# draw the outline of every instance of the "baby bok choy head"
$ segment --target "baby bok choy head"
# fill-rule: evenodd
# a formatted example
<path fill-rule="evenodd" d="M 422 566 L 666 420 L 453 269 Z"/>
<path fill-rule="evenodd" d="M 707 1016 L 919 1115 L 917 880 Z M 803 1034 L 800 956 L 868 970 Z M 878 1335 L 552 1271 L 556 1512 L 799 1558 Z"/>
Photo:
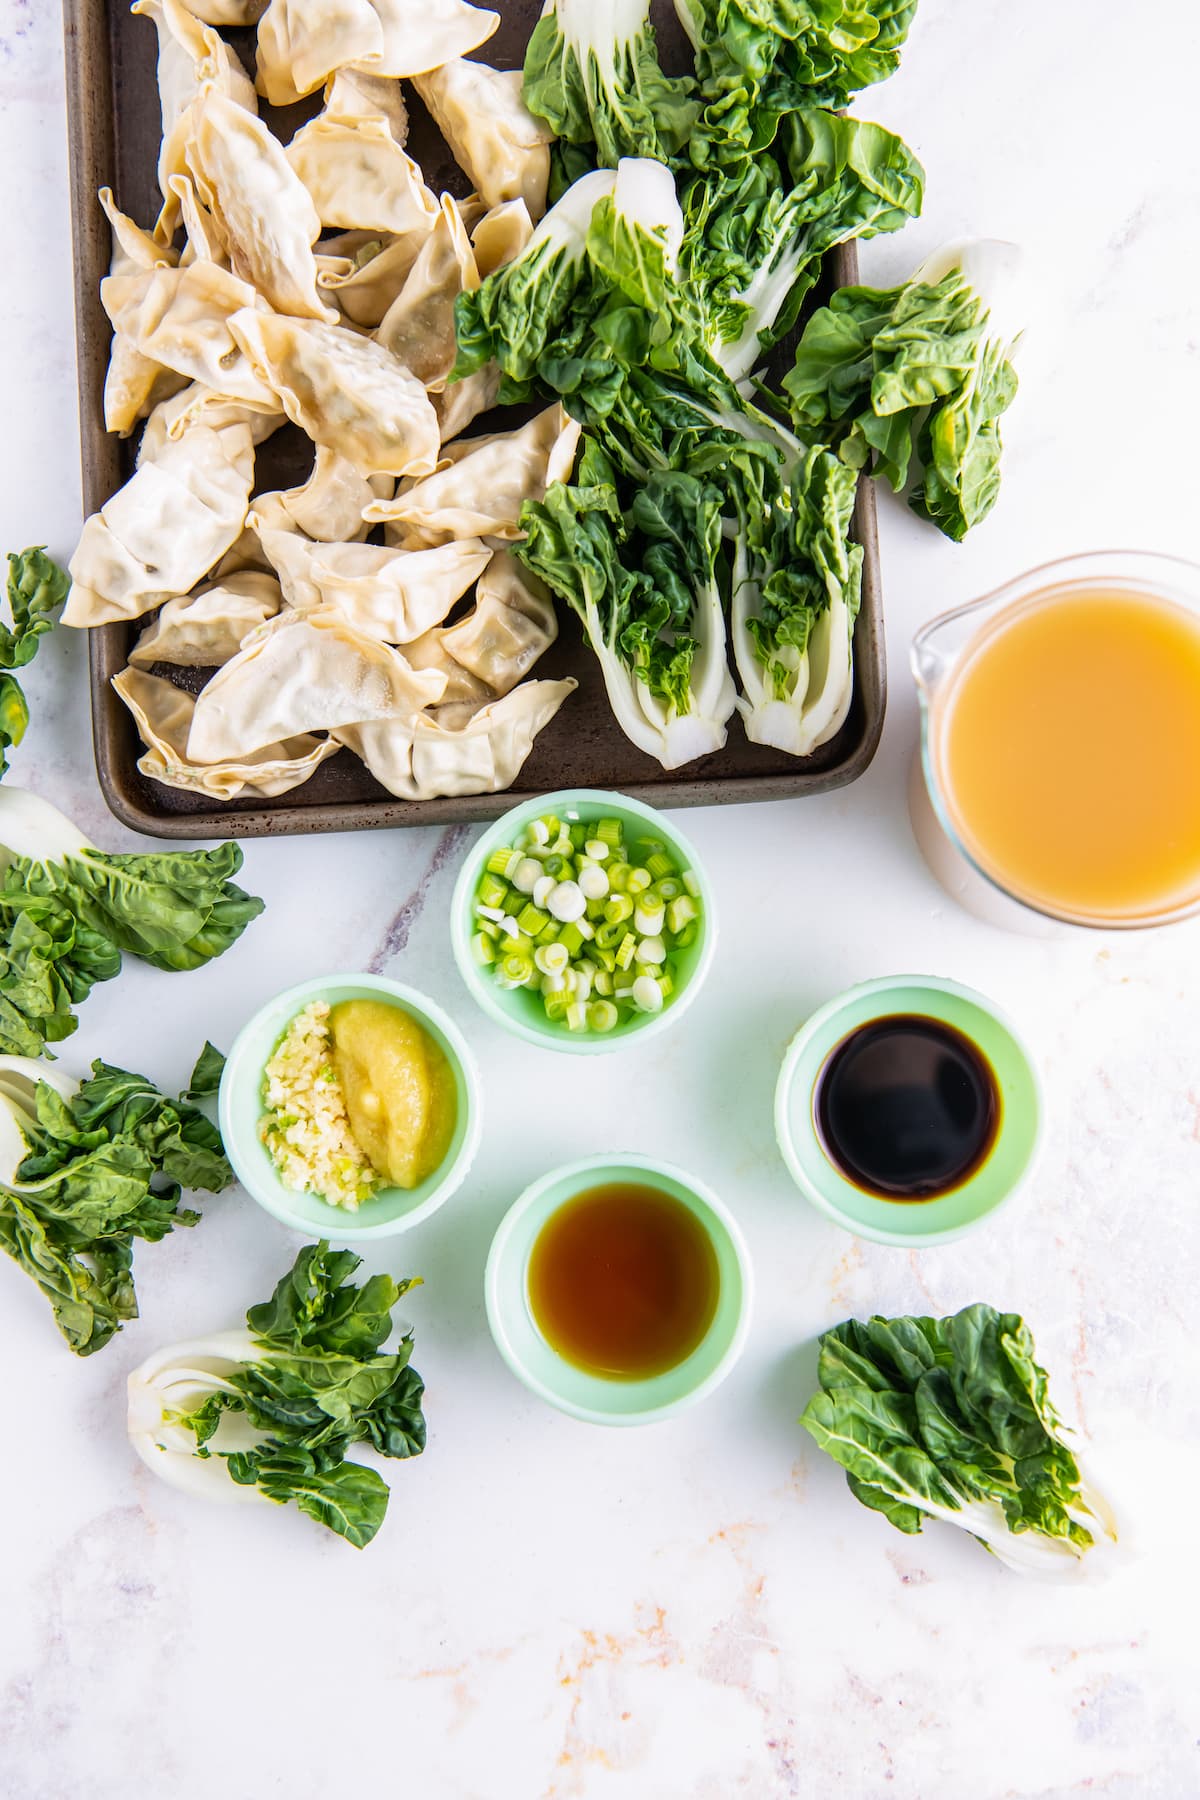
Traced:
<path fill-rule="evenodd" d="M 684 471 L 657 470 L 622 499 L 614 466 L 602 450 L 587 440 L 576 485 L 555 484 L 542 502 L 526 502 L 520 520 L 527 539 L 514 547 L 520 560 L 578 613 L 600 666 L 613 714 L 630 741 L 669 770 L 723 747 L 736 696 L 726 662 L 726 628 L 716 566 L 722 543 L 721 489 Z"/>
<path fill-rule="evenodd" d="M 0 1247 L 27 1272 L 50 1301 L 58 1327 L 75 1353 L 85 1356 L 103 1347 L 137 1309 L 132 1273 L 133 1244 L 161 1240 L 177 1225 L 194 1226 L 200 1215 L 179 1205 L 185 1189 L 217 1192 L 233 1180 L 217 1130 L 195 1102 L 216 1092 L 222 1064 L 220 1054 L 206 1045 L 184 1096 L 172 1101 L 144 1077 L 97 1061 L 85 1081 L 74 1082 L 37 1059 L 0 1056 Z"/>
<path fill-rule="evenodd" d="M 115 977 L 125 951 L 163 970 L 181 971 L 199 968 L 231 946 L 264 905 L 232 882 L 243 861 L 240 849 L 230 842 L 207 850 L 110 855 L 97 850 L 69 819 L 35 793 L 0 785 L 0 1050 L 31 1056 L 76 1030 L 75 1008 L 95 983 Z"/>
<path fill-rule="evenodd" d="M 794 422 L 801 435 L 827 443 L 852 467 L 871 465 L 898 492 L 913 482 L 909 505 L 957 542 L 992 509 L 1000 489 L 1001 418 L 1018 391 L 1012 356 L 1023 327 L 1021 255 L 1014 245 L 993 240 L 973 240 L 936 251 L 902 286 L 881 290 L 862 287 L 843 288 L 806 323 L 792 370 L 784 381 Z"/>
<path fill-rule="evenodd" d="M 21 553 L 8 553 L 7 599 L 12 620 L 11 626 L 0 624 L 0 779 L 8 771 L 7 750 L 21 742 L 29 720 L 28 702 L 13 670 L 26 667 L 36 654 L 42 637 L 53 628 L 56 613 L 70 589 L 70 578 L 46 553 L 44 548 L 32 547 Z"/>
<path fill-rule="evenodd" d="M 349 1448 L 364 1443 L 383 1456 L 400 1459 L 420 1454 L 426 1442 L 421 1379 L 409 1364 L 413 1339 L 406 1327 L 392 1353 L 382 1348 L 394 1331 L 393 1308 L 414 1282 L 377 1274 L 358 1286 L 351 1279 L 362 1259 L 321 1242 L 303 1249 L 268 1301 L 248 1309 L 245 1327 L 177 1344 L 154 1354 L 128 1377 L 128 1431 L 137 1454 L 158 1476 L 187 1492 L 213 1499 L 290 1503 L 358 1548 L 370 1542 L 385 1519 L 389 1489 L 378 1472 L 348 1459 Z"/>
<path fill-rule="evenodd" d="M 1118 1530 L 1111 1507 L 1085 1476 L 1068 1434 L 1050 1403 L 1046 1373 L 1035 1360 L 1033 1339 L 1023 1319 L 977 1303 L 948 1318 L 906 1317 L 847 1321 L 821 1336 L 819 1368 L 820 1392 L 812 1397 L 800 1421 L 816 1442 L 844 1468 L 852 1494 L 904 1533 L 919 1533 L 928 1517 L 961 1526 L 1010 1569 L 1050 1580 L 1076 1580 L 1112 1552 Z"/>

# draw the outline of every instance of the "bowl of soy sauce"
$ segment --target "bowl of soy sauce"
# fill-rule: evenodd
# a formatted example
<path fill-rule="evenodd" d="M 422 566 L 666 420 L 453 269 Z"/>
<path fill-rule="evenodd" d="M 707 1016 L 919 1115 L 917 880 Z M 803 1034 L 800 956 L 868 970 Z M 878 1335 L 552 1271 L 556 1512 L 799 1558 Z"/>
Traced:
<path fill-rule="evenodd" d="M 1042 1136 L 1043 1100 L 1036 1065 L 1014 1026 L 986 996 L 959 984 L 933 977 L 901 976 L 867 982 L 839 996 L 810 1017 L 789 1046 L 776 1089 L 775 1120 L 779 1147 L 793 1179 L 813 1205 L 859 1236 L 902 1247 L 947 1243 L 974 1227 L 1017 1193 L 1031 1173 Z"/>

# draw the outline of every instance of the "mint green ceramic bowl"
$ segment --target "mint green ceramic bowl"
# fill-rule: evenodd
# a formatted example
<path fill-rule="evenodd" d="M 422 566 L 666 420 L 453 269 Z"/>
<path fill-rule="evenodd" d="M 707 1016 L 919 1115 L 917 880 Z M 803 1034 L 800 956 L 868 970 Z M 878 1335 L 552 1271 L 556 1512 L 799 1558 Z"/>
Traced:
<path fill-rule="evenodd" d="M 380 1238 L 406 1232 L 436 1211 L 461 1184 L 477 1151 L 481 1125 L 478 1079 L 466 1044 L 456 1025 L 433 1001 L 413 989 L 382 977 L 367 974 L 320 977 L 287 989 L 261 1008 L 240 1032 L 227 1059 L 219 1088 L 219 1121 L 227 1155 L 242 1186 L 268 1213 L 293 1230 L 337 1240 Z M 354 1213 L 331 1205 L 316 1196 L 285 1188 L 259 1136 L 263 1071 L 282 1032 L 301 1009 L 316 999 L 334 1004 L 349 999 L 378 999 L 397 1005 L 417 1019 L 443 1051 L 454 1075 L 457 1101 L 456 1129 L 443 1163 L 413 1189 L 381 1188 Z"/>
<path fill-rule="evenodd" d="M 580 789 L 547 794 L 517 805 L 495 822 L 470 849 L 458 877 L 451 904 L 451 940 L 457 966 L 474 1000 L 492 1019 L 526 1041 L 563 1052 L 584 1055 L 611 1052 L 659 1034 L 675 1022 L 696 995 L 710 967 L 716 946 L 717 924 L 712 890 L 689 838 L 653 808 L 615 791 Z M 488 969 L 477 962 L 471 946 L 475 930 L 475 895 L 481 876 L 491 852 L 507 845 L 535 819 L 549 813 L 568 823 L 620 816 L 632 837 L 653 836 L 661 839 L 681 869 L 691 869 L 697 878 L 702 914 L 695 942 L 671 959 L 675 989 L 660 1012 L 636 1015 L 607 1033 L 573 1032 L 564 1024 L 547 1020 L 540 996 L 525 989 L 506 991 L 499 987 Z"/>
<path fill-rule="evenodd" d="M 845 992 L 816 1012 L 798 1032 L 786 1054 L 776 1089 L 775 1128 L 780 1150 L 797 1185 L 812 1204 L 856 1235 L 889 1245 L 912 1248 L 947 1243 L 963 1235 L 1013 1197 L 1029 1176 L 1040 1144 L 1043 1112 L 1041 1085 L 1033 1060 L 1011 1023 L 985 996 L 954 982 L 933 977 L 901 976 L 870 981 Z M 815 1089 L 826 1061 L 851 1031 L 883 1016 L 907 1013 L 925 1015 L 958 1028 L 979 1047 L 992 1067 L 1000 1093 L 1001 1118 L 994 1146 L 977 1172 L 944 1197 L 920 1202 L 895 1202 L 869 1194 L 842 1175 L 821 1144 L 814 1118 Z"/>
<path fill-rule="evenodd" d="M 642 1425 L 668 1418 L 711 1392 L 728 1374 L 741 1353 L 750 1324 L 753 1283 L 748 1250 L 732 1214 L 703 1183 L 675 1167 L 634 1154 L 593 1156 L 550 1172 L 528 1187 L 503 1218 L 491 1246 L 485 1274 L 485 1297 L 488 1320 L 496 1345 L 512 1372 L 537 1395 L 582 1422 L 609 1425 Z M 615 1182 L 630 1182 L 660 1190 L 684 1204 L 703 1224 L 717 1256 L 721 1283 L 716 1312 L 706 1337 L 689 1357 L 665 1373 L 647 1380 L 606 1379 L 575 1367 L 552 1349 L 536 1325 L 529 1301 L 528 1266 L 534 1242 L 549 1217 L 569 1200 L 593 1188 Z"/>

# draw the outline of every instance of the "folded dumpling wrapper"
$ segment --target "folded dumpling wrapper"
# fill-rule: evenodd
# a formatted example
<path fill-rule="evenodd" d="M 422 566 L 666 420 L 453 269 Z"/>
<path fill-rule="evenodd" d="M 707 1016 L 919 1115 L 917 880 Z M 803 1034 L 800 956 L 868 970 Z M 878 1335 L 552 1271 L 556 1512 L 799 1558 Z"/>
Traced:
<path fill-rule="evenodd" d="M 319 256 L 318 286 L 329 295 L 349 321 L 366 330 L 376 329 L 403 287 L 417 257 L 435 225 L 437 217 L 423 214 L 419 228 L 406 234 L 348 232 L 335 239 L 324 239 L 322 251 L 332 253 Z M 346 254 L 332 254 L 346 245 Z"/>
<path fill-rule="evenodd" d="M 441 645 L 451 658 L 497 696 L 503 696 L 518 685 L 557 638 L 557 619 L 552 595 L 537 577 L 526 571 L 509 551 L 497 551 L 477 584 L 474 607 L 463 619 L 439 630 Z"/>
<path fill-rule="evenodd" d="M 184 0 L 184 4 L 198 19 L 213 26 L 230 27 L 242 27 L 256 24 L 269 0 Z"/>
<path fill-rule="evenodd" d="M 387 350 L 347 329 L 312 320 L 287 318 L 247 308 L 233 317 L 228 327 L 260 381 L 272 390 L 293 422 L 301 426 L 313 441 L 338 451 L 364 475 L 423 475 L 436 468 L 440 443 L 437 418 L 422 386 Z"/>
<path fill-rule="evenodd" d="M 197 765 L 189 760 L 186 747 L 195 708 L 195 697 L 171 682 L 130 667 L 114 677 L 111 684 L 133 715 L 147 749 L 136 765 L 143 774 L 167 786 L 205 794 L 227 802 L 248 793 L 272 799 L 306 782 L 319 766 L 341 748 L 335 739 L 305 734 L 261 748 L 249 756 L 217 764 Z"/>
<path fill-rule="evenodd" d="M 255 289 L 221 266 L 206 260 L 177 268 L 161 267 L 103 279 L 100 298 L 115 331 L 128 339 L 144 356 L 214 391 L 269 413 L 280 411 L 280 403 L 272 390 L 257 374 L 231 333 L 230 320 L 237 314 L 260 305 Z"/>
<path fill-rule="evenodd" d="M 167 439 L 179 439 L 196 424 L 205 424 L 216 431 L 232 424 L 246 424 L 256 447 L 274 433 L 286 420 L 281 408 L 266 411 L 216 391 L 199 382 L 191 382 L 155 406 L 146 423 L 138 449 L 138 462 L 154 459 Z"/>
<path fill-rule="evenodd" d="M 398 79 L 374 75 L 361 66 L 347 66 L 338 70 L 326 85 L 324 93 L 324 110 L 327 115 L 349 118 L 379 117 L 385 120 L 396 143 L 402 146 L 406 145 L 409 129 L 409 117 L 401 83 Z"/>
<path fill-rule="evenodd" d="M 391 502 L 374 502 L 363 513 L 369 523 L 386 522 L 391 537 L 410 548 L 434 545 L 456 537 L 479 536 L 513 540 L 522 536 L 518 521 L 525 499 L 542 500 L 551 483 L 568 478 L 573 467 L 581 429 L 560 404 L 549 407 L 517 431 L 457 441 L 443 448 L 450 465 L 401 489 Z"/>
<path fill-rule="evenodd" d="M 235 656 L 250 633 L 278 614 L 283 603 L 278 579 L 264 572 L 247 570 L 230 574 L 219 581 L 203 585 L 195 594 L 169 601 L 139 639 L 128 657 L 131 664 L 142 668 L 158 663 L 196 667 L 220 667 Z"/>
<path fill-rule="evenodd" d="M 257 58 L 258 89 L 275 106 L 287 105 L 320 87 L 338 70 L 350 64 L 363 65 L 370 74 L 395 78 L 420 74 L 480 46 L 499 25 L 499 15 L 467 4 L 465 0 L 335 0 L 272 0 L 259 23 Z"/>
<path fill-rule="evenodd" d="M 322 226 L 309 192 L 294 171 L 281 144 L 263 122 L 218 91 L 210 89 L 195 106 L 193 130 L 187 148 L 188 167 L 201 202 L 215 221 L 235 274 L 251 284 L 276 313 L 336 321 L 338 312 L 319 297 L 313 248 Z"/>
<path fill-rule="evenodd" d="M 158 80 L 162 133 L 158 163 L 158 181 L 164 203 L 154 233 L 163 243 L 171 243 L 179 222 L 179 202 L 170 185 L 170 177 L 187 173 L 187 149 L 194 127 L 193 108 L 204 92 L 220 92 L 247 111 L 257 114 L 257 96 L 233 49 L 182 0 L 136 0 L 131 10 L 152 19 L 159 38 Z"/>
<path fill-rule="evenodd" d="M 555 137 L 546 124 L 530 113 L 522 100 L 522 71 L 497 69 L 458 57 L 415 79 L 415 85 L 457 162 L 489 207 L 516 199 L 523 200 L 534 223 L 545 213 L 550 167 L 550 145 Z"/>
<path fill-rule="evenodd" d="M 510 787 L 531 751 L 536 737 L 578 684 L 571 679 L 529 682 L 482 706 L 446 705 L 407 724 L 395 719 L 336 730 L 335 736 L 360 756 L 376 779 L 395 796 L 408 800 L 497 792 Z"/>
<path fill-rule="evenodd" d="M 186 378 L 144 354 L 131 339 L 120 330 L 114 331 L 104 389 L 104 411 L 106 430 L 127 437 L 141 417 L 145 417 L 160 401 L 187 384 Z M 112 251 L 109 269 L 110 276 L 136 275 L 149 269 L 174 267 L 179 258 L 172 247 L 162 245 L 116 206 L 112 191 L 107 187 L 100 189 L 98 198 L 112 231 Z"/>
<path fill-rule="evenodd" d="M 414 671 L 399 651 L 359 631 L 335 608 L 325 607 L 309 613 L 284 612 L 258 630 L 204 688 L 198 698 L 187 745 L 189 760 L 200 763 L 228 761 L 302 732 L 383 719 L 408 721 L 443 697 L 446 679 L 436 671 Z"/>
<path fill-rule="evenodd" d="M 318 446 L 313 469 L 306 482 L 290 490 L 278 490 L 254 496 L 247 519 L 247 526 L 258 533 L 277 532 L 302 533 L 306 538 L 325 542 L 340 543 L 364 537 L 368 529 L 362 515 L 367 505 L 390 494 L 395 482 L 390 476 L 364 477 L 351 462 L 327 446 Z"/>
<path fill-rule="evenodd" d="M 289 605 L 304 610 L 323 605 L 333 605 L 360 631 L 389 644 L 404 645 L 439 624 L 488 565 L 493 553 L 478 539 L 462 540 L 428 551 L 408 551 L 362 543 L 314 544 L 296 534 L 259 530 L 264 551 L 278 572 Z"/>
<path fill-rule="evenodd" d="M 456 206 L 449 197 L 444 197 L 433 229 L 417 257 L 399 293 L 377 329 L 376 340 L 398 358 L 427 388 L 444 385 L 456 362 L 455 302 L 461 292 L 479 287 L 480 281 L 471 242 Z"/>
<path fill-rule="evenodd" d="M 501 267 L 514 260 L 524 250 L 533 234 L 534 225 L 528 208 L 522 198 L 503 202 L 491 208 L 475 222 L 471 230 L 471 240 L 478 273 L 481 281 Z"/>
<path fill-rule="evenodd" d="M 457 382 L 449 382 L 429 392 L 437 418 L 442 446 L 454 439 L 483 413 L 488 411 L 497 403 L 502 377 L 498 364 L 491 362 Z"/>
<path fill-rule="evenodd" d="M 426 185 L 420 167 L 394 137 L 387 118 L 381 114 L 359 117 L 337 115 L 324 111 L 297 132 L 286 151 L 287 161 L 311 198 L 323 226 L 341 229 L 367 229 L 423 239 L 430 232 L 438 214 L 438 201 Z"/>
<path fill-rule="evenodd" d="M 239 536 L 245 519 L 254 472 L 254 450 L 249 428 L 235 423 L 217 431 L 199 424 L 175 441 L 168 437 L 155 457 L 141 462 L 127 483 L 86 523 L 69 566 L 73 584 L 62 617 L 64 624 L 83 627 L 138 617 L 162 602 L 190 592 Z"/>

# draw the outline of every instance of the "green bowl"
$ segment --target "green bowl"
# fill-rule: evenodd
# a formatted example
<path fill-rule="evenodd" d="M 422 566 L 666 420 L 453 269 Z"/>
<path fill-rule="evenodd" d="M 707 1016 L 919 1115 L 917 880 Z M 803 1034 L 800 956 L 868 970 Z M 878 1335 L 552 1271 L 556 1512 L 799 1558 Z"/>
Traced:
<path fill-rule="evenodd" d="M 503 1218 L 491 1246 L 484 1278 L 488 1322 L 496 1345 L 512 1372 L 534 1393 L 580 1421 L 606 1425 L 639 1425 L 663 1420 L 706 1396 L 727 1376 L 742 1351 L 750 1325 L 753 1285 L 749 1254 L 734 1217 L 704 1184 L 677 1168 L 634 1154 L 590 1157 L 547 1173 L 526 1190 Z M 595 1187 L 617 1182 L 631 1182 L 664 1192 L 685 1205 L 704 1226 L 718 1259 L 720 1287 L 716 1312 L 706 1336 L 686 1360 L 657 1377 L 640 1380 L 607 1379 L 575 1367 L 549 1345 L 535 1322 L 528 1295 L 528 1266 L 533 1245 L 547 1219 L 570 1199 Z"/>
<path fill-rule="evenodd" d="M 460 872 L 451 903 L 451 937 L 454 956 L 460 972 L 475 1001 L 493 1020 L 530 1043 L 571 1054 L 595 1054 L 615 1051 L 658 1034 L 675 1021 L 695 997 L 711 965 L 716 946 L 717 926 L 713 893 L 690 840 L 656 810 L 614 791 L 577 789 L 543 795 L 516 806 L 494 823 L 472 847 Z M 549 812 L 569 823 L 621 817 L 632 835 L 660 837 L 681 868 L 691 868 L 698 882 L 702 914 L 695 942 L 670 959 L 675 989 L 659 1013 L 637 1014 L 605 1033 L 577 1032 L 546 1018 L 540 996 L 525 989 L 503 990 L 487 969 L 477 962 L 470 943 L 475 933 L 475 893 L 491 852 L 509 844 L 529 823 Z"/>
<path fill-rule="evenodd" d="M 776 1090 L 775 1127 L 780 1150 L 794 1180 L 811 1203 L 854 1234 L 884 1244 L 910 1248 L 947 1243 L 963 1235 L 1012 1198 L 1030 1175 L 1041 1140 L 1043 1108 L 1040 1080 L 1029 1052 L 1008 1019 L 983 995 L 951 981 L 930 977 L 909 976 L 876 979 L 846 991 L 815 1013 L 799 1031 L 786 1053 Z M 922 1202 L 895 1202 L 870 1194 L 845 1177 L 831 1161 L 820 1140 L 814 1117 L 816 1083 L 831 1054 L 853 1030 L 884 1015 L 917 1013 L 955 1026 L 978 1046 L 992 1067 L 1000 1091 L 1001 1115 L 997 1137 L 985 1161 L 972 1176 L 946 1195 Z"/>
<path fill-rule="evenodd" d="M 226 1152 L 239 1180 L 251 1197 L 283 1224 L 301 1232 L 337 1240 L 380 1238 L 404 1233 L 434 1213 L 463 1182 L 476 1152 L 481 1126 L 478 1080 L 466 1043 L 451 1019 L 431 1000 L 407 986 L 374 975 L 346 975 L 313 979 L 284 991 L 257 1012 L 239 1034 L 228 1057 L 220 1084 L 218 1111 Z M 441 1048 L 454 1075 L 458 1115 L 452 1142 L 440 1166 L 413 1189 L 381 1188 L 355 1212 L 331 1205 L 313 1194 L 296 1192 L 284 1185 L 257 1132 L 262 1113 L 261 1088 L 265 1066 L 286 1025 L 310 1002 L 320 1000 L 333 1004 L 351 999 L 381 999 L 396 1004 L 415 1018 Z"/>

